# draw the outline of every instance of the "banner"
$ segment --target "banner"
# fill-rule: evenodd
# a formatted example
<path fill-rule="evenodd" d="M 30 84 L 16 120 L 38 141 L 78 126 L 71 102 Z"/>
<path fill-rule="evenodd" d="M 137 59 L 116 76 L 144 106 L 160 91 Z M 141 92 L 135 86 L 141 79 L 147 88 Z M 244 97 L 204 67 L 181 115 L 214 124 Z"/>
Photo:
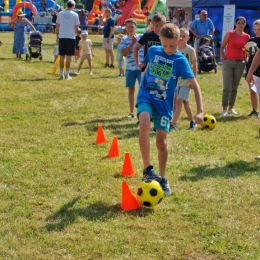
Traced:
<path fill-rule="evenodd" d="M 234 29 L 235 11 L 235 5 L 224 5 L 223 23 L 222 34 L 222 41 L 225 35 L 229 30 L 233 30 Z"/>

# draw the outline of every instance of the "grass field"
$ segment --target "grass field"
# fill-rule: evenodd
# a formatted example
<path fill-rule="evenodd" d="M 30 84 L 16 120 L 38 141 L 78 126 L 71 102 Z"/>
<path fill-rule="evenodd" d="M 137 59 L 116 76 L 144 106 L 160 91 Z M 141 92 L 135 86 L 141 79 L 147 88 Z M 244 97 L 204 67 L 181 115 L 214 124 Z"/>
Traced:
<path fill-rule="evenodd" d="M 135 119 L 131 120 L 123 118 L 129 113 L 127 97 L 127 91 L 124 86 L 124 78 L 119 78 L 117 69 L 104 68 L 104 52 L 101 48 L 101 36 L 89 36 L 94 45 L 93 76 L 89 75 L 85 64 L 79 75 L 70 81 L 58 81 L 58 75 L 49 74 L 53 64 L 53 51 L 56 37 L 52 34 L 44 34 L 43 49 L 43 60 L 34 59 L 30 61 L 17 60 L 12 53 L 13 32 L 0 32 L 0 40 L 4 43 L 0 48 L 1 101 L 0 111 L 0 259 L 132 259 L 180 260 L 209 259 L 260 259 L 260 174 L 260 163 L 253 158 L 260 154 L 259 145 L 259 118 L 250 118 L 246 116 L 251 110 L 248 88 L 242 78 L 235 108 L 240 115 L 220 118 L 222 89 L 222 78 L 220 66 L 217 73 L 203 73 L 197 77 L 203 93 L 204 111 L 216 116 L 218 122 L 216 128 L 211 131 L 202 130 L 199 125 L 195 131 L 187 131 L 189 124 L 187 117 L 183 111 L 179 120 L 179 130 L 170 133 L 168 138 L 169 154 L 167 173 L 173 193 L 155 208 L 126 212 L 120 209 L 122 181 L 126 180 L 133 193 L 140 182 L 143 168 L 138 142 L 138 128 Z M 125 151 L 130 153 L 136 175 L 132 178 L 120 177 Z M 120 157 L 112 159 L 106 158 L 113 136 L 118 136 Z M 95 145 L 98 124 L 103 126 L 108 145 Z M 151 131 L 151 159 L 156 170 L 158 169 L 155 135 Z M 192 92 L 190 105 L 195 114 L 194 97 Z M 72 71 L 76 71 L 76 65 L 73 61 Z"/>

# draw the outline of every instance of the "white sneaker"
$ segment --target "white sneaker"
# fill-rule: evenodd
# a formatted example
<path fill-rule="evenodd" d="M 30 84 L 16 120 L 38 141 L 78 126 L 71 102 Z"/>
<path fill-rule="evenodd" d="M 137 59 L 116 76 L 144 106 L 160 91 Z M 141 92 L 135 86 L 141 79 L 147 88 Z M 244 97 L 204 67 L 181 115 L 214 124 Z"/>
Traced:
<path fill-rule="evenodd" d="M 72 78 L 68 75 L 69 76 L 65 76 L 66 81 L 67 80 L 71 80 Z"/>
<path fill-rule="evenodd" d="M 91 70 L 89 74 L 92 75 L 93 75 L 93 72 Z"/>
<path fill-rule="evenodd" d="M 256 160 L 260 160 L 260 156 L 256 156 L 255 158 Z"/>
<path fill-rule="evenodd" d="M 223 110 L 220 115 L 221 116 L 226 116 L 228 114 L 227 110 Z"/>
<path fill-rule="evenodd" d="M 228 111 L 228 115 L 229 114 L 237 115 L 238 113 L 233 109 L 232 109 Z"/>
<path fill-rule="evenodd" d="M 75 75 L 79 75 L 81 73 L 79 72 L 75 72 Z"/>

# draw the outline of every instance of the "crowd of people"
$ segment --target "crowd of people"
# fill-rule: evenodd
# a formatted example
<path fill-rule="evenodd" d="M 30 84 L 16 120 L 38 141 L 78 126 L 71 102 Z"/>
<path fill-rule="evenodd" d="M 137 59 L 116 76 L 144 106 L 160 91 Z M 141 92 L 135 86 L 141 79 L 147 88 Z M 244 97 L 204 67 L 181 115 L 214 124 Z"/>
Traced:
<path fill-rule="evenodd" d="M 139 145 L 144 167 L 143 174 L 143 180 L 154 179 L 160 182 L 165 194 L 169 195 L 171 191 L 169 183 L 166 177 L 166 167 L 168 155 L 167 142 L 167 136 L 170 131 L 178 128 L 178 121 L 183 105 L 189 119 L 189 130 L 195 130 L 197 124 L 201 124 L 203 119 L 203 107 L 201 91 L 198 82 L 196 81 L 197 65 L 201 58 L 206 60 L 213 57 L 214 52 L 209 43 L 210 39 L 205 38 L 201 46 L 198 41 L 203 35 L 208 34 L 214 35 L 215 27 L 210 19 L 206 10 L 202 10 L 199 17 L 193 22 L 189 31 L 183 27 L 179 29 L 176 25 L 167 22 L 165 16 L 161 14 L 155 14 L 152 20 L 152 29 L 141 35 L 136 33 L 137 25 L 134 19 L 130 18 L 125 21 L 126 36 L 120 34 L 116 36 L 118 45 L 116 59 L 120 77 L 125 76 L 125 85 L 128 90 L 129 113 L 126 117 L 131 119 L 138 115 L 139 133 Z M 221 116 L 235 115 L 239 114 L 234 108 L 239 84 L 247 63 L 246 80 L 249 86 L 252 106 L 252 110 L 249 116 L 258 116 L 258 97 L 260 90 L 260 20 L 255 21 L 253 25 L 254 37 L 250 37 L 244 30 L 247 23 L 245 17 L 236 17 L 235 29 L 227 32 L 222 41 L 220 49 L 220 54 L 223 64 L 222 69 L 223 83 Z M 54 52 L 55 58 L 60 54 L 60 80 L 66 79 L 71 81 L 70 66 L 72 56 L 79 60 L 78 75 L 85 60 L 88 60 L 89 74 L 93 76 L 92 67 L 92 58 L 94 54 L 87 30 L 81 31 L 79 27 L 81 23 L 80 16 L 74 12 L 75 4 L 74 0 L 69 0 L 65 9 L 58 13 L 55 32 L 58 36 Z M 106 19 L 103 29 L 103 48 L 105 52 L 105 61 L 104 66 L 110 69 L 115 69 L 113 47 L 115 35 L 115 21 L 112 17 L 112 11 L 107 7 L 104 13 Z M 15 29 L 14 50 L 17 56 L 24 53 L 24 45 L 17 40 L 26 24 L 35 30 L 32 24 L 23 17 L 23 13 L 19 12 L 15 20 L 8 23 Z M 150 144 L 149 135 L 151 122 L 153 122 L 153 128 L 156 132 L 156 144 L 158 152 L 159 175 L 154 169 L 150 161 Z M 256 55 L 252 52 L 245 53 L 244 46 L 249 41 L 254 41 L 258 48 Z M 196 104 L 196 115 L 192 115 L 189 99 L 191 90 L 194 92 Z M 194 36 L 194 47 L 190 46 L 190 31 Z M 135 91 L 136 81 L 139 86 L 136 104 L 135 101 Z M 136 107 L 137 113 L 133 112 Z"/>

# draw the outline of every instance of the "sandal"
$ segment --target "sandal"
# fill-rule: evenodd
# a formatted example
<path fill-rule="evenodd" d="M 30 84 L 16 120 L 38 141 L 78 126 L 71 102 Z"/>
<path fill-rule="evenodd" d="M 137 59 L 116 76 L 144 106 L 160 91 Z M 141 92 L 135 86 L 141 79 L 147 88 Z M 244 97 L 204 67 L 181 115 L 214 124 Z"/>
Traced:
<path fill-rule="evenodd" d="M 110 67 L 109 64 L 105 63 L 104 66 L 106 67 Z"/>
<path fill-rule="evenodd" d="M 110 64 L 112 65 L 109 65 L 110 68 L 114 68 L 114 65 Z"/>

